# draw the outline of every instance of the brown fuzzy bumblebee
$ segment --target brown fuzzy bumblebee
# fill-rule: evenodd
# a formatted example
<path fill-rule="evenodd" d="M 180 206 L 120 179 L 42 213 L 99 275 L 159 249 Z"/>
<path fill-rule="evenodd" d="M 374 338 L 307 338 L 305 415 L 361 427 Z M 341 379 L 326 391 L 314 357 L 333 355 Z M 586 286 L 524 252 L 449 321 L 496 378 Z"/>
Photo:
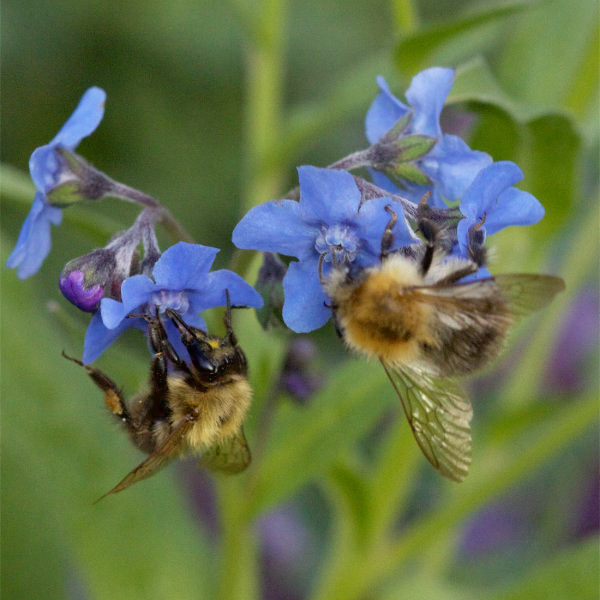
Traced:
<path fill-rule="evenodd" d="M 455 481 L 464 480 L 471 461 L 471 404 L 454 378 L 471 373 L 487 365 L 502 349 L 508 331 L 518 318 L 543 307 L 565 286 L 561 278 L 543 275 L 508 274 L 467 282 L 458 281 L 477 271 L 484 258 L 483 248 L 473 247 L 471 260 L 449 256 L 446 233 L 424 218 L 419 225 L 427 243 L 391 253 L 392 231 L 397 216 L 387 207 L 392 216 L 383 237 L 380 263 L 370 268 L 358 268 L 345 264 L 335 265 L 327 277 L 321 276 L 322 285 L 330 298 L 338 332 L 352 350 L 380 360 L 402 404 L 416 440 L 426 457 L 441 474 Z"/>
<path fill-rule="evenodd" d="M 251 456 L 242 428 L 242 423 L 251 401 L 252 391 L 247 379 L 247 367 L 245 355 L 237 342 L 231 326 L 231 313 L 229 305 L 225 317 L 226 337 L 218 337 L 186 324 L 177 312 L 168 309 L 165 314 L 177 328 L 189 355 L 189 361 L 182 360 L 169 342 L 165 328 L 159 316 L 147 317 L 150 342 L 155 352 L 150 368 L 150 392 L 135 398 L 127 405 L 118 386 L 100 370 L 65 355 L 69 359 L 84 367 L 97 386 L 105 392 L 105 402 L 110 410 L 123 424 L 134 444 L 149 456 L 104 496 L 124 490 L 133 484 L 154 474 L 170 460 L 183 454 L 201 453 L 200 465 L 211 469 L 234 473 L 244 470 L 250 464 Z"/>

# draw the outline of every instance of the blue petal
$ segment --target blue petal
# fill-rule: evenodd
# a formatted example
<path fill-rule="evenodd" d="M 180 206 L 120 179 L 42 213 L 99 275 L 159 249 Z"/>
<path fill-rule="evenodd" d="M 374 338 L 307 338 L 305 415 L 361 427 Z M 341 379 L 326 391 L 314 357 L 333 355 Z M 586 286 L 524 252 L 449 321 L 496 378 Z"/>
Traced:
<path fill-rule="evenodd" d="M 277 252 L 284 255 L 299 257 L 312 251 L 317 231 L 302 220 L 299 203 L 291 200 L 279 200 L 277 201 L 270 201 L 250 209 L 234 229 L 232 236 L 233 243 L 239 248 L 259 250 L 266 252 Z"/>
<path fill-rule="evenodd" d="M 300 210 L 303 219 L 309 223 L 324 223 L 328 225 L 350 221 L 356 216 L 361 202 L 361 194 L 357 187 L 352 175 L 346 171 L 306 166 L 300 166 L 298 170 L 300 189 Z"/>
<path fill-rule="evenodd" d="M 283 281 L 285 299 L 282 313 L 285 324 L 294 331 L 299 333 L 308 332 L 321 327 L 327 322 L 331 315 L 331 309 L 324 306 L 328 299 L 320 284 L 318 276 L 318 260 L 308 260 L 290 263 Z"/>
<path fill-rule="evenodd" d="M 469 217 L 460 220 L 457 226 L 457 237 L 459 248 L 459 255 L 466 257 L 468 256 L 467 250 L 468 242 L 468 231 L 471 226 L 476 224 L 478 221 Z"/>
<path fill-rule="evenodd" d="M 479 172 L 493 162 L 491 157 L 483 152 L 471 150 L 467 144 L 460 138 L 456 136 L 445 134 L 428 155 L 420 161 L 419 165 L 425 174 L 436 183 L 443 197 L 449 202 L 460 200 Z"/>
<path fill-rule="evenodd" d="M 158 287 L 173 290 L 196 289 L 204 287 L 206 276 L 212 265 L 219 249 L 202 245 L 183 242 L 178 242 L 163 253 L 153 267 L 153 277 Z"/>
<path fill-rule="evenodd" d="M 50 144 L 37 148 L 32 154 L 29 161 L 29 166 L 31 177 L 37 189 L 45 194 L 54 188 L 58 183 L 61 167 L 61 159 L 55 152 L 55 146 Z"/>
<path fill-rule="evenodd" d="M 412 80 L 406 94 L 406 98 L 409 104 L 414 110 L 413 116 L 410 127 L 412 132 L 439 138 L 442 133 L 439 120 L 446 98 L 454 82 L 454 70 L 449 68 L 433 67 L 418 73 Z"/>
<path fill-rule="evenodd" d="M 93 362 L 126 330 L 133 327 L 144 330 L 146 329 L 146 322 L 142 319 L 124 319 L 121 324 L 113 329 L 109 329 L 104 326 L 100 312 L 96 312 L 93 316 L 86 332 L 84 343 L 84 349 L 82 361 L 86 364 Z"/>
<path fill-rule="evenodd" d="M 51 243 L 50 224 L 59 225 L 62 219 L 62 210 L 47 204 L 43 201 L 43 196 L 38 192 L 35 196 L 31 209 L 22 226 L 16 245 L 6 262 L 6 266 L 10 268 L 17 268 L 17 275 L 20 279 L 24 279 L 36 273 L 50 251 Z"/>
<path fill-rule="evenodd" d="M 505 190 L 522 179 L 523 175 L 522 171 L 515 163 L 508 161 L 501 161 L 492 164 L 479 172 L 472 183 L 466 191 L 460 204 L 460 209 L 463 215 L 479 220 L 486 214 L 490 214 L 496 209 L 498 196 Z"/>
<path fill-rule="evenodd" d="M 214 306 L 226 306 L 225 289 L 229 290 L 231 305 L 246 306 L 256 308 L 260 308 L 263 304 L 263 300 L 259 293 L 241 277 L 237 273 L 223 269 L 210 273 L 208 278 L 206 288 L 200 291 L 198 295 L 202 300 L 205 305 L 198 312 Z"/>
<path fill-rule="evenodd" d="M 209 274 L 207 281 L 206 289 L 195 292 L 188 293 L 188 299 L 190 303 L 189 313 L 200 313 L 207 309 L 219 306 L 225 306 L 226 302 L 225 289 L 229 290 L 231 305 L 244 306 L 259 308 L 263 305 L 263 299 L 253 288 L 238 275 L 228 270 L 219 270 Z"/>
<path fill-rule="evenodd" d="M 60 145 L 70 150 L 74 149 L 83 138 L 91 134 L 97 127 L 103 117 L 106 95 L 104 91 L 96 87 L 92 87 L 86 91 L 76 109 L 51 142 L 36 149 L 30 157 L 29 166 L 32 179 L 38 190 L 46 193 L 57 185 L 61 168 L 61 160 L 55 152 L 56 146 Z"/>
<path fill-rule="evenodd" d="M 394 96 L 391 92 L 384 78 L 380 76 L 376 80 L 381 91 L 375 99 L 368 110 L 365 121 L 365 126 L 367 139 L 372 144 L 376 143 L 397 121 L 407 113 L 410 109 Z"/>
<path fill-rule="evenodd" d="M 129 313 L 134 312 L 141 306 L 149 302 L 152 293 L 156 288 L 155 284 L 145 275 L 134 275 L 124 280 L 121 286 L 122 303 L 110 298 L 103 298 L 100 306 L 100 310 L 104 324 L 107 328 L 112 329 L 116 327 L 126 318 Z"/>
<path fill-rule="evenodd" d="M 402 206 L 388 198 L 382 198 L 375 198 L 364 202 L 356 219 L 360 236 L 364 241 L 369 251 L 369 255 L 378 259 L 381 251 L 381 241 L 385 230 L 392 216 L 384 209 L 387 205 L 396 213 L 397 221 L 393 231 L 394 237 L 392 249 L 416 243 L 418 239 L 407 224 Z M 359 264 L 369 264 L 363 262 Z"/>
<path fill-rule="evenodd" d="M 73 150 L 83 138 L 89 135 L 96 129 L 103 117 L 106 94 L 103 90 L 97 87 L 91 87 L 84 94 L 75 110 L 57 134 L 49 144 L 54 146 L 61 145 L 70 150 Z"/>
<path fill-rule="evenodd" d="M 488 235 L 491 235 L 508 226 L 515 225 L 529 225 L 537 223 L 543 218 L 545 212 L 543 207 L 540 203 L 534 196 L 527 192 L 511 187 L 500 194 L 498 198 L 497 209 L 490 212 L 485 221 L 485 228 Z"/>
<path fill-rule="evenodd" d="M 119 302 L 111 298 L 102 298 L 100 305 L 100 310 L 98 311 L 101 315 L 103 323 L 107 328 L 112 330 L 119 326 L 126 317 L 128 313 L 125 308 L 122 302 Z"/>

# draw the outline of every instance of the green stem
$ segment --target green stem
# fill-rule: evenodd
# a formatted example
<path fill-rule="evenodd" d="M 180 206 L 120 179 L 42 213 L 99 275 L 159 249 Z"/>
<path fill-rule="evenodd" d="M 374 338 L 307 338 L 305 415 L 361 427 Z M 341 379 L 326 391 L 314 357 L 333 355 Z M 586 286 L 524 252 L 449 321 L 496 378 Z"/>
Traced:
<path fill-rule="evenodd" d="M 220 554 L 220 565 L 217 584 L 217 600 L 250 600 L 259 598 L 258 543 L 254 529 L 247 517 L 245 498 L 245 488 L 243 484 L 246 479 L 245 475 L 237 476 L 217 475 L 217 499 L 221 517 L 222 535 Z"/>
<path fill-rule="evenodd" d="M 419 22 L 417 11 L 412 0 L 392 0 L 392 10 L 397 31 L 403 35 L 407 35 L 417 30 Z"/>
<path fill-rule="evenodd" d="M 282 128 L 282 89 L 284 53 L 286 4 L 285 0 L 264 0 L 255 10 L 256 18 L 249 33 L 246 58 L 246 139 L 244 155 L 246 160 L 244 182 L 244 210 L 276 197 L 281 188 L 282 173 L 277 164 L 266 161 L 270 151 L 277 142 Z"/>

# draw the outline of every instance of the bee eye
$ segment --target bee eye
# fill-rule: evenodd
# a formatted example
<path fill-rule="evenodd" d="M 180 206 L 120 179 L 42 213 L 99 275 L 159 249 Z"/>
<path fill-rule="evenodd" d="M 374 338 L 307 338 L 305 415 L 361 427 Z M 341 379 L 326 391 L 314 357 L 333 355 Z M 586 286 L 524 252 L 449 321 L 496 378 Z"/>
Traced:
<path fill-rule="evenodd" d="M 218 368 L 210 357 L 203 349 L 199 348 L 197 344 L 194 344 L 187 347 L 190 358 L 193 365 L 197 371 L 209 374 L 215 374 Z"/>

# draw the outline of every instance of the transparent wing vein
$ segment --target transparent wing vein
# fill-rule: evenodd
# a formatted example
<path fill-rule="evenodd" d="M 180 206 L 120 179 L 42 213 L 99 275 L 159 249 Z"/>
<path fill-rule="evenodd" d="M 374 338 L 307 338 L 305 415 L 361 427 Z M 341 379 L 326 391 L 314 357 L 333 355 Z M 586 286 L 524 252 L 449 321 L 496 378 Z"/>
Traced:
<path fill-rule="evenodd" d="M 459 386 L 454 381 L 447 379 L 439 379 L 423 371 L 406 367 L 394 367 L 382 361 L 383 366 L 400 400 L 416 440 L 427 459 L 441 474 L 450 479 L 459 482 L 467 476 L 471 460 L 471 431 L 469 423 L 472 417 L 472 407 Z"/>

